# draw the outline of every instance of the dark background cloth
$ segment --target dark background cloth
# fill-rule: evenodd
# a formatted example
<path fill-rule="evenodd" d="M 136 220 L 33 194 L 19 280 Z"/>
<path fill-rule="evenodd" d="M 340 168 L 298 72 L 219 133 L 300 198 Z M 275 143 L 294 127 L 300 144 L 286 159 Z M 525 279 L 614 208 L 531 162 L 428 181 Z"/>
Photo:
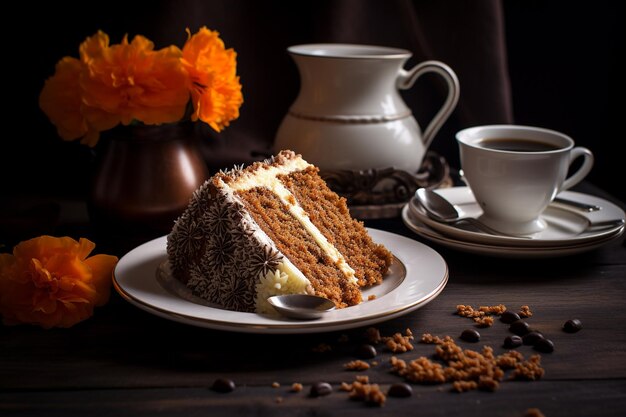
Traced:
<path fill-rule="evenodd" d="M 244 99 L 240 117 L 219 135 L 203 124 L 196 124 L 210 171 L 256 160 L 273 151 L 272 142 L 280 122 L 298 93 L 300 75 L 286 51 L 287 46 L 304 43 L 341 42 L 383 45 L 409 49 L 413 55 L 406 68 L 427 59 L 441 60 L 454 69 L 462 87 L 459 104 L 430 147 L 445 157 L 453 167 L 458 167 L 458 151 L 453 135 L 459 129 L 480 124 L 513 123 L 533 125 L 562 131 L 593 151 L 597 161 L 588 179 L 625 201 L 626 194 L 620 169 L 624 164 L 621 96 L 624 68 L 617 58 L 624 55 L 624 18 L 622 2 L 601 1 L 427 0 L 327 0 L 283 1 L 273 0 L 175 1 L 133 2 L 114 0 L 96 3 L 74 2 L 15 3 L 4 15 L 3 35 L 5 80 L 4 130 L 0 142 L 0 158 L 3 199 L 19 196 L 84 198 L 88 194 L 90 173 L 98 147 L 92 150 L 76 142 L 63 142 L 38 106 L 38 96 L 46 78 L 53 74 L 56 62 L 65 55 L 78 56 L 78 44 L 101 28 L 117 44 L 125 34 L 147 36 L 159 48 L 172 44 L 183 46 L 188 26 L 193 33 L 203 25 L 219 32 L 227 47 L 236 49 Z M 445 99 L 445 84 L 434 75 L 425 75 L 411 90 L 401 92 L 423 129 Z"/>

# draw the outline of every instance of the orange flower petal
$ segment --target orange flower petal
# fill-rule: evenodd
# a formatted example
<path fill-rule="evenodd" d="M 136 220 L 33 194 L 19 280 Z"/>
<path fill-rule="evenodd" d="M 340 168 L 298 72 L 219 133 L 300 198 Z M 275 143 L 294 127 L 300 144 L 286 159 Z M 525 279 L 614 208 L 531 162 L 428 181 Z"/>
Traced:
<path fill-rule="evenodd" d="M 81 61 L 85 63 L 89 63 L 93 59 L 102 55 L 106 51 L 109 46 L 109 38 L 107 34 L 102 31 L 98 31 L 95 35 L 89 37 L 79 46 L 79 50 Z"/>
<path fill-rule="evenodd" d="M 139 34 L 129 43 L 127 37 L 119 44 L 110 46 L 100 41 L 97 48 L 87 47 L 96 41 L 89 39 L 89 45 L 84 47 L 83 61 L 87 63 L 87 70 L 81 74 L 80 85 L 83 91 L 83 102 L 87 107 L 84 112 L 92 125 L 102 128 L 101 123 L 104 119 L 105 124 L 129 124 L 135 119 L 147 124 L 155 124 L 177 122 L 183 117 L 189 97 L 187 89 L 187 76 L 180 63 L 181 50 L 173 46 L 156 51 L 152 42 Z M 96 109 L 103 113 L 97 114 L 89 109 Z"/>
<path fill-rule="evenodd" d="M 110 277 L 117 261 L 117 257 L 106 255 L 98 255 L 87 258 L 96 245 L 87 239 L 76 240 L 66 237 L 41 236 L 37 238 L 22 242 L 15 247 L 12 255 L 6 254 L 0 255 L 0 310 L 4 323 L 9 324 L 31 323 L 47 328 L 54 327 L 69 327 L 91 316 L 95 306 L 102 305 L 108 300 L 110 289 Z"/>
<path fill-rule="evenodd" d="M 109 298 L 111 285 L 112 281 L 113 271 L 118 261 L 117 257 L 109 255 L 99 254 L 86 259 L 85 262 L 91 269 L 92 273 L 92 281 L 96 289 L 98 297 L 94 302 L 96 306 L 103 305 L 107 302 Z"/>
<path fill-rule="evenodd" d="M 57 62 L 55 74 L 46 81 L 44 87 L 40 93 L 39 102 L 40 107 L 55 126 L 60 137 L 68 141 L 77 139 L 85 135 L 88 130 L 87 124 L 80 110 L 82 104 L 79 83 L 79 77 L 82 69 L 81 62 L 74 58 L 66 57 Z"/>
<path fill-rule="evenodd" d="M 215 130 L 219 132 L 233 120 L 239 117 L 239 109 L 243 102 L 240 80 L 236 75 L 236 52 L 232 49 L 226 50 L 218 32 L 208 30 L 206 27 L 202 27 L 197 33 L 189 37 L 183 49 L 181 62 L 189 75 L 189 88 L 191 92 L 194 109 L 192 120 L 200 120 L 208 124 Z"/>

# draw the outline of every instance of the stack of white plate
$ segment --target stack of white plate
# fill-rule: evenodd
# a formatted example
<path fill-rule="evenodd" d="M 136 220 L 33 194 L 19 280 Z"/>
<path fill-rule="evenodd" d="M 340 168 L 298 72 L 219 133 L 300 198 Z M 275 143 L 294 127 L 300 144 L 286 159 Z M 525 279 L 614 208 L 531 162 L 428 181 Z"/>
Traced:
<path fill-rule="evenodd" d="M 601 198 L 577 192 L 565 191 L 558 195 L 569 200 L 599 206 L 599 210 L 588 212 L 558 204 L 551 204 L 541 216 L 548 226 L 544 230 L 529 237 L 514 237 L 488 234 L 462 224 L 454 225 L 439 222 L 429 218 L 414 197 L 402 210 L 402 218 L 406 226 L 422 237 L 441 245 L 466 252 L 505 257 L 532 258 L 561 256 L 574 254 L 594 249 L 618 238 L 624 231 L 624 224 L 596 227 L 597 223 L 626 218 L 624 211 L 613 203 Z M 478 218 L 482 211 L 469 188 L 464 186 L 435 190 L 452 203 L 462 217 Z"/>

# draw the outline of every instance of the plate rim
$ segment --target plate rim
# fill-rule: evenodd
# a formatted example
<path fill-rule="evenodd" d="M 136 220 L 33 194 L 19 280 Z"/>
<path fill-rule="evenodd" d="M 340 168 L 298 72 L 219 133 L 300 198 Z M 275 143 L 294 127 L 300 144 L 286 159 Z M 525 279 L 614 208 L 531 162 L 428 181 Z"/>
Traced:
<path fill-rule="evenodd" d="M 423 238 L 440 245 L 446 247 L 464 252 L 476 254 L 510 258 L 526 259 L 539 258 L 552 258 L 560 256 L 568 256 L 592 250 L 609 243 L 618 238 L 624 234 L 624 226 L 613 233 L 600 239 L 589 242 L 576 244 L 569 246 L 534 246 L 536 247 L 522 246 L 496 245 L 477 242 L 458 240 L 446 235 L 442 234 L 423 223 L 418 219 L 413 220 L 408 217 L 413 215 L 407 204 L 402 211 L 402 219 L 406 227 L 410 230 Z M 415 221 L 420 223 L 416 225 Z"/>
<path fill-rule="evenodd" d="M 422 213 L 413 213 L 418 220 L 430 228 L 451 239 L 458 242 L 506 247 L 529 247 L 533 248 L 548 247 L 558 247 L 569 248 L 575 245 L 603 240 L 618 232 L 623 226 L 617 226 L 597 232 L 574 236 L 570 239 L 529 239 L 487 234 L 479 232 L 475 232 L 466 230 L 432 220 Z M 620 207 L 600 197 L 573 191 L 564 191 L 558 194 L 573 200 L 583 199 L 605 207 L 604 211 L 586 213 L 555 206 L 556 209 L 577 215 L 591 223 L 595 217 L 599 220 L 614 219 L 614 215 L 607 215 L 607 210 L 625 220 L 626 215 Z M 455 187 L 443 188 L 434 190 L 449 199 L 467 198 L 468 202 L 462 201 L 457 203 L 450 201 L 456 205 L 477 204 L 469 187 L 465 186 L 457 186 Z M 410 204 L 416 197 L 412 197 L 406 205 Z M 448 194 L 455 194 L 458 196 L 452 196 Z"/>
<path fill-rule="evenodd" d="M 116 266 L 113 276 L 113 286 L 120 296 L 128 302 L 145 311 L 163 318 L 190 325 L 212 329 L 247 333 L 278 334 L 297 333 L 295 334 L 328 332 L 366 326 L 407 314 L 427 304 L 433 300 L 443 291 L 449 279 L 449 268 L 446 261 L 436 250 L 425 244 L 405 236 L 373 228 L 366 228 L 376 243 L 389 238 L 404 240 L 415 248 L 419 248 L 439 263 L 438 268 L 442 268 L 443 274 L 437 280 L 437 284 L 427 290 L 426 295 L 390 309 L 384 309 L 376 314 L 370 314 L 364 317 L 350 317 L 333 321 L 329 323 L 322 320 L 308 321 L 286 320 L 278 320 L 261 323 L 229 322 L 218 319 L 212 319 L 179 313 L 149 302 L 133 293 L 125 284 L 123 278 L 120 279 L 122 268 L 143 249 L 166 241 L 166 235 L 156 238 L 137 246 L 122 257 Z M 167 294 L 167 298 L 176 298 L 176 302 L 191 304 L 202 308 L 211 309 L 215 308 L 196 304 L 172 294 L 161 286 L 157 281 L 156 270 L 151 272 L 154 282 L 162 292 Z M 410 267 L 411 263 L 407 261 L 393 251 L 391 252 L 403 263 L 407 271 L 403 282 L 387 294 L 402 290 L 404 281 L 407 286 L 412 280 L 408 279 L 411 273 Z M 250 314 L 257 319 L 262 316 L 252 313 L 234 312 L 218 309 L 222 312 L 237 313 L 245 315 Z M 167 257 L 165 246 L 163 246 L 159 263 Z"/>

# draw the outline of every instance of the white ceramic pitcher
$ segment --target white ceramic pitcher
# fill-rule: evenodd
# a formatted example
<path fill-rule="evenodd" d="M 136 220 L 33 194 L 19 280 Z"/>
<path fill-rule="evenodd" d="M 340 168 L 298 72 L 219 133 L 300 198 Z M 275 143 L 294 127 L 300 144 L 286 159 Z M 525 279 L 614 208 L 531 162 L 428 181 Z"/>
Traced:
<path fill-rule="evenodd" d="M 356 170 L 379 169 L 391 167 L 413 173 L 418 172 L 425 154 L 435 135 L 455 107 L 459 96 L 459 84 L 456 75 L 446 64 L 436 61 L 423 62 L 406 71 L 402 67 L 412 55 L 408 50 L 387 47 L 349 44 L 306 44 L 293 46 L 287 49 L 297 65 L 301 81 L 299 94 L 278 129 L 274 144 L 275 151 L 289 149 L 302 154 L 305 159 L 324 170 Z M 399 93 L 399 89 L 411 88 L 419 76 L 431 71 L 442 76 L 447 82 L 448 94 L 444 104 L 423 132 Z"/>

